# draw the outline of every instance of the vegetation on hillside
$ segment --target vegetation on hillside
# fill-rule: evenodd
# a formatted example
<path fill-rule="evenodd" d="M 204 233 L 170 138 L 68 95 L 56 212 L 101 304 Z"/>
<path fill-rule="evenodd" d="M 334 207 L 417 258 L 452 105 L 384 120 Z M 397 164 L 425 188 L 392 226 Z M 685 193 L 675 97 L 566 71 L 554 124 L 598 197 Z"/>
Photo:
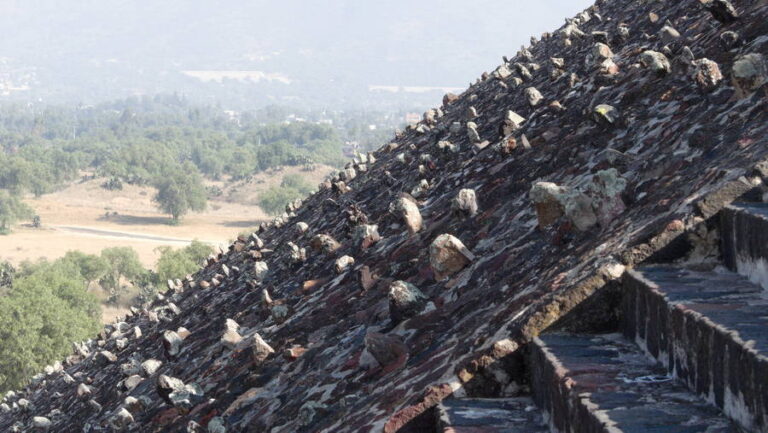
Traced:
<path fill-rule="evenodd" d="M 100 315 L 99 298 L 108 303 L 120 303 L 124 306 L 151 301 L 166 281 L 181 278 L 198 270 L 202 262 L 213 250 L 211 246 L 195 240 L 189 246 L 179 249 L 161 247 L 156 272 L 142 268 L 135 251 L 130 248 L 119 247 L 104 249 L 100 255 L 87 254 L 77 251 L 70 251 L 63 257 L 53 262 L 43 261 L 23 264 L 17 269 L 5 262 L 0 263 L 0 393 L 22 387 L 32 375 L 41 371 L 46 366 L 71 354 L 72 343 L 95 337 L 100 328 Z"/>
<path fill-rule="evenodd" d="M 186 212 L 203 209 L 205 192 L 199 186 L 203 179 L 219 180 L 225 177 L 235 181 L 248 179 L 256 173 L 280 166 L 309 166 L 323 164 L 339 167 L 347 160 L 343 150 L 348 142 L 355 142 L 364 151 L 384 141 L 389 134 L 389 129 L 370 129 L 372 123 L 394 123 L 389 116 L 372 114 L 361 116 L 344 113 L 299 113 L 278 107 L 270 107 L 253 112 L 232 113 L 213 107 L 195 107 L 180 97 L 167 95 L 150 98 L 136 98 L 95 106 L 71 108 L 14 104 L 0 104 L 0 230 L 7 231 L 12 223 L 29 215 L 16 205 L 20 194 L 28 193 L 39 196 L 80 179 L 82 170 L 107 179 L 104 188 L 118 191 L 124 184 L 151 185 L 158 188 L 157 203 L 176 223 Z M 264 201 L 277 202 L 273 196 Z"/>
<path fill-rule="evenodd" d="M 162 247 L 158 249 L 161 254 L 156 266 L 156 278 L 159 285 L 166 281 L 184 277 L 195 272 L 201 265 L 204 259 L 208 257 L 214 250 L 211 246 L 202 242 L 195 240 L 189 246 L 179 249 L 175 249 L 168 247 Z"/>
<path fill-rule="evenodd" d="M 33 217 L 33 213 L 32 209 L 22 202 L 18 195 L 6 190 L 0 190 L 0 234 L 7 234 L 10 230 L 12 225 L 16 223 L 20 219 Z"/>
<path fill-rule="evenodd" d="M 85 281 L 76 266 L 64 259 L 51 263 L 40 263 L 24 267 L 13 276 L 10 287 L 4 287 L 5 295 L 0 297 L 0 391 L 17 388 L 23 385 L 31 375 L 42 370 L 44 366 L 71 353 L 72 343 L 93 337 L 99 330 L 99 308 L 97 298 L 85 290 Z"/>
<path fill-rule="evenodd" d="M 190 211 L 200 212 L 206 209 L 206 190 L 203 184 L 201 177 L 190 162 L 185 162 L 183 165 L 174 169 L 167 170 L 165 174 L 157 178 L 155 185 L 157 192 L 153 200 L 158 203 L 160 209 L 164 212 L 171 215 L 174 224 L 179 222 L 180 218 Z"/>
<path fill-rule="evenodd" d="M 285 175 L 282 180 L 280 186 L 271 187 L 260 195 L 259 202 L 259 206 L 266 212 L 271 215 L 278 215 L 284 212 L 286 205 L 313 192 L 315 188 L 299 175 Z"/>

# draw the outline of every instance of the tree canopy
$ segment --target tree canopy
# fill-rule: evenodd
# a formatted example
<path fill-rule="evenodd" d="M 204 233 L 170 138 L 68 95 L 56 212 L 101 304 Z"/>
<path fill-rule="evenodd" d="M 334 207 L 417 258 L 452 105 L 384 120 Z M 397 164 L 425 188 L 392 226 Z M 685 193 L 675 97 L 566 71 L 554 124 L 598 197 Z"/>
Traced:
<path fill-rule="evenodd" d="M 9 232 L 12 225 L 16 223 L 20 219 L 32 217 L 33 211 L 21 200 L 19 196 L 6 190 L 0 190 L 0 234 L 5 234 Z"/>
<path fill-rule="evenodd" d="M 239 113 L 236 119 L 219 108 L 210 106 L 194 106 L 176 95 L 159 95 L 152 98 L 134 98 L 88 107 L 71 107 L 0 104 L 0 179 L 0 189 L 41 195 L 76 179 L 83 169 L 114 180 L 108 187 L 124 183 L 145 185 L 151 183 L 168 168 L 190 161 L 201 175 L 214 180 L 226 175 L 236 180 L 245 179 L 260 171 L 280 166 L 314 163 L 341 167 L 346 159 L 343 151 L 349 142 L 356 142 L 362 151 L 369 150 L 387 139 L 391 130 L 398 126 L 397 116 L 376 112 L 359 113 L 293 110 L 282 107 L 268 107 L 261 110 Z M 388 128 L 370 129 L 370 124 L 387 124 Z"/>
<path fill-rule="evenodd" d="M 278 215 L 282 213 L 287 204 L 310 194 L 314 189 L 301 175 L 295 174 L 284 176 L 279 187 L 272 187 L 261 193 L 259 197 L 259 206 L 267 213 L 271 215 Z"/>
<path fill-rule="evenodd" d="M 105 249 L 101 252 L 101 259 L 107 264 L 107 271 L 99 281 L 101 287 L 109 292 L 110 296 L 110 300 L 114 302 L 121 293 L 123 286 L 123 280 L 130 282 L 134 281 L 143 275 L 146 271 L 143 267 L 136 251 L 129 247 L 114 247 Z"/>
<path fill-rule="evenodd" d="M 168 247 L 162 247 L 158 248 L 161 254 L 156 266 L 158 283 L 159 284 L 171 279 L 181 278 L 198 270 L 203 260 L 213 252 L 213 248 L 209 245 L 195 239 L 189 246 L 179 249 L 175 249 Z"/>
<path fill-rule="evenodd" d="M 177 168 L 168 170 L 156 180 L 155 186 L 157 190 L 154 200 L 162 211 L 171 215 L 173 221 L 177 222 L 190 211 L 205 211 L 207 200 L 206 191 L 203 185 L 202 178 L 192 164 L 188 162 Z"/>
<path fill-rule="evenodd" d="M 72 342 L 85 340 L 94 336 L 100 328 L 99 319 L 100 312 L 97 299 L 84 289 L 84 280 L 74 264 L 62 260 L 51 263 L 38 263 L 15 278 L 10 289 L 0 300 L 0 391 L 18 388 L 24 385 L 31 375 L 41 370 L 46 365 L 71 353 Z"/>
<path fill-rule="evenodd" d="M 110 271 L 110 263 L 107 262 L 105 258 L 96 255 L 88 254 L 78 251 L 68 251 L 62 259 L 63 261 L 72 263 L 77 267 L 83 279 L 89 284 L 102 278 Z M 109 254 L 114 256 L 115 252 Z"/>

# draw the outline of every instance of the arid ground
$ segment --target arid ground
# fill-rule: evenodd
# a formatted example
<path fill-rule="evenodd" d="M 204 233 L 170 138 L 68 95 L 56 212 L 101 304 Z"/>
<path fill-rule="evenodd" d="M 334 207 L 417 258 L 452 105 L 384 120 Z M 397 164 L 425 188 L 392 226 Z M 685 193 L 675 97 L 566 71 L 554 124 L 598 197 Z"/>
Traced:
<path fill-rule="evenodd" d="M 308 172 L 296 167 L 287 167 L 281 170 L 274 170 L 254 176 L 249 182 L 209 182 L 220 187 L 225 192 L 222 196 L 209 201 L 207 211 L 188 214 L 180 225 L 170 225 L 168 216 L 160 213 L 152 201 L 154 188 L 127 185 L 120 191 L 108 191 L 100 186 L 105 180 L 99 179 L 77 182 L 62 190 L 38 198 L 30 197 L 25 200 L 41 218 L 42 228 L 35 229 L 27 222 L 20 223 L 9 236 L 0 236 L 0 260 L 6 260 L 16 265 L 26 260 L 57 259 L 72 249 L 98 255 L 105 247 L 128 246 L 135 249 L 145 267 L 153 268 L 158 257 L 157 248 L 161 246 L 183 247 L 195 239 L 226 248 L 227 243 L 240 233 L 251 230 L 269 218 L 256 204 L 260 192 L 281 182 L 283 175 L 297 173 L 315 186 L 333 169 L 319 165 L 314 171 Z"/>

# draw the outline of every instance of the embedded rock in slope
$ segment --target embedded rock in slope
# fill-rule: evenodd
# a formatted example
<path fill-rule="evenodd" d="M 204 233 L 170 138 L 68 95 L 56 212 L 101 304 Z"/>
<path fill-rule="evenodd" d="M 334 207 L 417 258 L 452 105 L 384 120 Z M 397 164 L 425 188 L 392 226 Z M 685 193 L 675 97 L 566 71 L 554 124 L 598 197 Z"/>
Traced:
<path fill-rule="evenodd" d="M 190 409 L 194 405 L 203 399 L 203 390 L 196 383 L 186 384 L 179 379 L 161 374 L 157 381 L 156 389 L 161 398 L 174 407 L 178 407 L 186 409 Z"/>
<path fill-rule="evenodd" d="M 115 362 L 117 358 L 114 354 L 107 350 L 103 350 L 96 353 L 94 357 L 94 361 L 95 361 L 97 365 L 104 366 L 107 364 Z"/>
<path fill-rule="evenodd" d="M 430 244 L 429 251 L 430 256 L 429 260 L 432 268 L 436 275 L 437 279 L 442 279 L 447 276 L 454 274 L 464 268 L 476 258 L 457 237 L 448 234 L 441 234 Z"/>
<path fill-rule="evenodd" d="M 607 226 L 626 209 L 622 194 L 625 190 L 628 182 L 620 175 L 616 169 L 611 168 L 597 173 L 592 177 L 592 181 L 589 185 L 588 189 L 593 199 L 593 206 L 598 219 L 603 228 Z"/>
<path fill-rule="evenodd" d="M 287 246 L 290 251 L 290 255 L 291 263 L 295 264 L 303 262 L 306 260 L 306 248 L 300 247 L 296 244 L 292 242 L 288 242 Z"/>
<path fill-rule="evenodd" d="M 51 420 L 45 417 L 37 416 L 33 418 L 32 423 L 33 428 L 38 431 L 48 431 L 52 424 Z"/>
<path fill-rule="evenodd" d="M 334 266 L 334 270 L 335 268 L 336 273 L 340 274 L 350 269 L 354 265 L 355 261 L 354 257 L 348 256 L 343 256 L 336 260 Z"/>
<path fill-rule="evenodd" d="M 478 131 L 478 126 L 476 123 L 472 122 L 468 122 L 467 125 L 467 135 L 469 139 L 470 143 L 476 143 L 481 141 L 482 140 L 480 135 Z"/>
<path fill-rule="evenodd" d="M 478 210 L 477 198 L 474 190 L 470 189 L 462 189 L 453 200 L 452 205 L 453 209 L 458 212 L 466 215 L 472 217 L 476 215 Z"/>
<path fill-rule="evenodd" d="M 568 191 L 561 199 L 563 204 L 564 213 L 567 218 L 573 225 L 576 229 L 583 232 L 588 230 L 598 222 L 598 218 L 595 212 L 593 199 L 582 191 L 577 189 L 573 189 Z"/>
<path fill-rule="evenodd" d="M 538 226 L 543 229 L 551 225 L 564 215 L 565 210 L 562 204 L 562 198 L 567 191 L 566 189 L 551 182 L 537 182 L 532 187 L 529 194 L 531 200 L 534 204 L 538 219 Z"/>
<path fill-rule="evenodd" d="M 256 332 L 251 338 L 250 344 L 252 351 L 252 357 L 254 362 L 258 365 L 265 361 L 269 356 L 275 352 L 273 348 L 263 340 L 261 336 Z"/>
<path fill-rule="evenodd" d="M 596 122 L 601 125 L 608 126 L 615 126 L 619 122 L 620 118 L 620 114 L 619 110 L 612 106 L 608 104 L 600 104 L 595 107 L 593 111 L 593 117 Z"/>
<path fill-rule="evenodd" d="M 531 107 L 535 107 L 540 104 L 543 99 L 542 94 L 534 87 L 530 87 L 525 90 L 525 95 Z"/>
<path fill-rule="evenodd" d="M 342 246 L 332 237 L 326 234 L 319 234 L 312 238 L 310 245 L 315 251 L 324 253 L 325 254 L 332 254 Z"/>
<path fill-rule="evenodd" d="M 368 331 L 365 336 L 365 349 L 373 358 L 377 362 L 379 367 L 386 369 L 390 369 L 394 367 L 403 366 L 408 357 L 408 349 L 399 337 L 392 335 L 387 335 L 373 331 Z"/>
<path fill-rule="evenodd" d="M 224 347 L 230 350 L 234 349 L 242 341 L 242 337 L 236 329 L 231 328 L 227 328 L 224 332 L 221 338 L 221 342 Z"/>
<path fill-rule="evenodd" d="M 662 42 L 666 45 L 670 44 L 677 41 L 681 36 L 679 32 L 675 28 L 670 25 L 665 25 L 660 32 L 660 38 Z"/>
<path fill-rule="evenodd" d="M 399 217 L 403 222 L 407 228 L 410 234 L 415 234 L 421 230 L 423 222 L 422 217 L 417 204 L 409 197 L 400 197 L 389 206 L 389 211 Z"/>
<path fill-rule="evenodd" d="M 303 235 L 303 234 L 308 233 L 307 232 L 309 228 L 308 224 L 304 222 L 299 222 L 297 223 L 296 224 L 296 230 L 298 234 Z"/>
<path fill-rule="evenodd" d="M 396 281 L 390 285 L 389 294 L 389 312 L 393 323 L 398 323 L 417 314 L 423 310 L 426 305 L 428 299 L 415 285 L 402 281 Z"/>
<path fill-rule="evenodd" d="M 739 18 L 739 14 L 733 5 L 727 0 L 704 0 L 703 2 L 707 10 L 709 10 L 713 17 L 724 24 L 729 24 L 734 22 Z"/>
<path fill-rule="evenodd" d="M 696 71 L 694 75 L 694 79 L 701 89 L 705 91 L 711 91 L 715 89 L 723 79 L 723 76 L 717 63 L 708 59 L 700 59 L 693 62 Z"/>
<path fill-rule="evenodd" d="M 168 330 L 163 333 L 162 340 L 163 346 L 168 357 L 172 357 L 178 354 L 183 340 L 178 333 Z"/>
<path fill-rule="evenodd" d="M 640 57 L 641 63 L 647 68 L 651 70 L 660 76 L 668 74 L 671 70 L 671 66 L 669 61 L 665 55 L 659 52 L 649 50 L 642 53 Z"/>
<path fill-rule="evenodd" d="M 356 227 L 354 233 L 354 238 L 357 246 L 363 249 L 367 248 L 380 241 L 381 237 L 378 231 L 378 225 L 363 224 Z"/>
<path fill-rule="evenodd" d="M 149 359 L 141 363 L 141 368 L 145 376 L 149 377 L 153 375 L 162 366 L 162 362 L 158 360 L 154 359 Z"/>
<path fill-rule="evenodd" d="M 507 136 L 511 134 L 520 129 L 520 128 L 525 121 L 523 117 L 511 110 L 508 110 L 501 131 L 503 136 Z"/>
<path fill-rule="evenodd" d="M 116 431 L 122 431 L 127 428 L 134 422 L 134 419 L 130 412 L 124 408 L 120 408 L 113 416 L 110 421 L 110 426 Z"/>
<path fill-rule="evenodd" d="M 737 94 L 743 97 L 748 96 L 768 81 L 768 64 L 764 55 L 757 53 L 750 53 L 738 58 L 735 62 L 732 71 L 734 88 L 736 86 Z"/>

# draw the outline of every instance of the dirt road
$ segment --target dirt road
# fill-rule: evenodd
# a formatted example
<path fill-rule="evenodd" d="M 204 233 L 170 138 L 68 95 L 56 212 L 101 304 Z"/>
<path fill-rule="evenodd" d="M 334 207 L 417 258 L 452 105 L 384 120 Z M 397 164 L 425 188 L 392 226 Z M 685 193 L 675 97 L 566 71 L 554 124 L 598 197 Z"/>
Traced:
<path fill-rule="evenodd" d="M 107 230 L 89 227 L 71 226 L 53 226 L 51 228 L 57 231 L 101 238 L 116 239 L 125 239 L 141 241 L 141 240 L 148 241 L 155 243 L 162 243 L 171 246 L 185 246 L 191 243 L 193 239 L 185 239 L 135 233 Z M 211 245 L 218 245 L 221 241 L 209 240 L 199 240 Z"/>

